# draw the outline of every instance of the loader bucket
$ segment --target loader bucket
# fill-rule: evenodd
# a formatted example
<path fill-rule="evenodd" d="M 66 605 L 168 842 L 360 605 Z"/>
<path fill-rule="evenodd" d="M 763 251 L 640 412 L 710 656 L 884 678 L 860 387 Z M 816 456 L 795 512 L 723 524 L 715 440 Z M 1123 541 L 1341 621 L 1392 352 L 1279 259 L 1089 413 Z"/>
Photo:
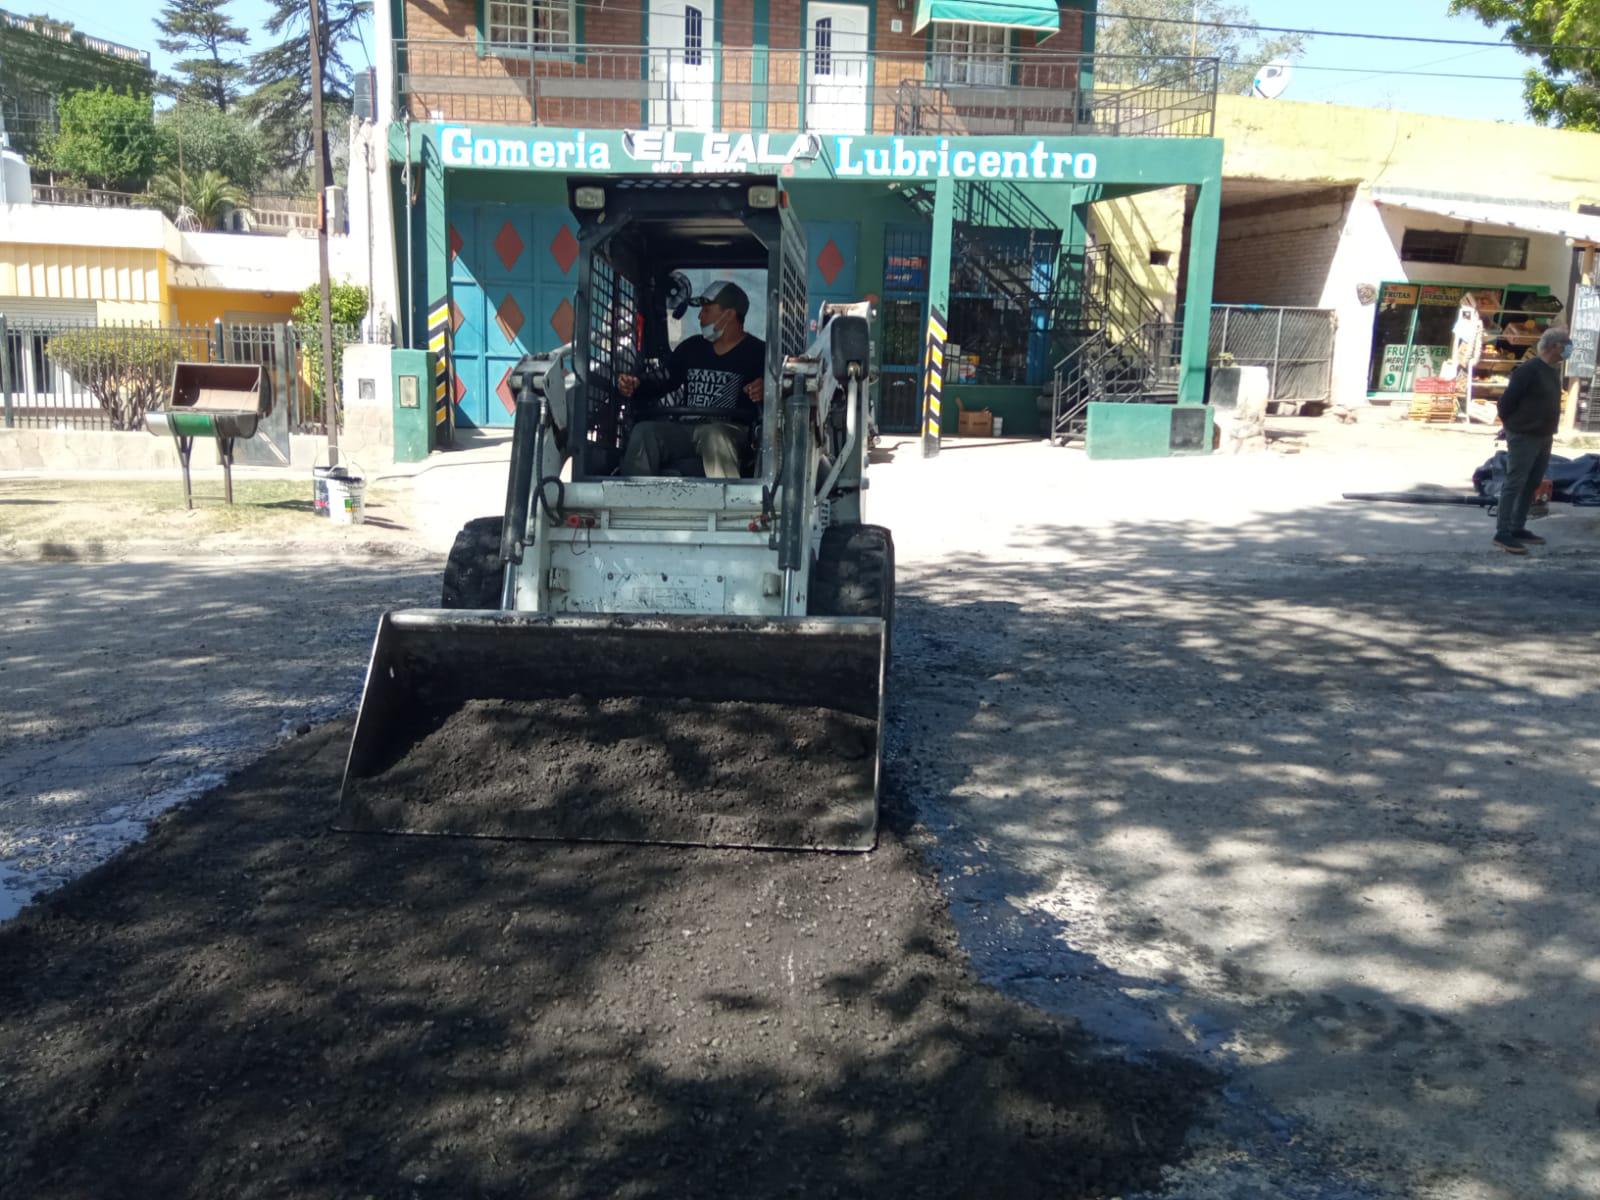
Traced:
<path fill-rule="evenodd" d="M 529 839 L 864 851 L 876 845 L 886 631 L 883 621 L 869 618 L 593 617 L 462 610 L 409 610 L 386 614 L 380 622 L 340 795 L 335 829 Z"/>

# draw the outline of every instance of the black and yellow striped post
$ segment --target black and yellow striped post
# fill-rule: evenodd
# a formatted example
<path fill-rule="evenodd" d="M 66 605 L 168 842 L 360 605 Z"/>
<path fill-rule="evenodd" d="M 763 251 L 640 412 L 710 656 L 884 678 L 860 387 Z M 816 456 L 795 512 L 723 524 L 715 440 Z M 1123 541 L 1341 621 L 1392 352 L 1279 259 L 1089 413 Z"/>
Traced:
<path fill-rule="evenodd" d="M 936 456 L 941 448 L 943 387 L 946 373 L 944 359 L 947 336 L 947 323 L 953 228 L 955 179 L 941 177 L 936 180 L 928 274 L 929 298 L 923 405 L 922 454 L 924 458 Z"/>
<path fill-rule="evenodd" d="M 940 451 L 945 347 L 948 338 L 943 311 L 930 306 L 924 372 L 924 387 L 922 437 L 922 453 L 924 457 L 936 456 Z"/>
<path fill-rule="evenodd" d="M 428 318 L 428 349 L 434 359 L 434 395 L 435 445 L 453 446 L 454 419 L 452 409 L 453 399 L 451 395 L 451 354 L 450 301 L 446 298 L 434 303 L 430 308 Z"/>

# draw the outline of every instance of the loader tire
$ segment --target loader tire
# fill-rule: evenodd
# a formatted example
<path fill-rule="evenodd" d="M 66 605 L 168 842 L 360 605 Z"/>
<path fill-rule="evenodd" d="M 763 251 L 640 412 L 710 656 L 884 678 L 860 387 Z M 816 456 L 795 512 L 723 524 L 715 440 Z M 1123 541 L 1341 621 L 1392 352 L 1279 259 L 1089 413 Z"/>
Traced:
<path fill-rule="evenodd" d="M 886 622 L 886 643 L 892 645 L 895 575 L 894 547 L 890 531 L 884 527 L 868 525 L 838 525 L 825 529 L 811 577 L 809 611 L 812 615 L 879 617 Z"/>
<path fill-rule="evenodd" d="M 466 523 L 458 534 L 449 554 L 444 572 L 441 607 L 448 609 L 498 610 L 502 602 L 505 566 L 499 558 L 504 520 L 499 516 L 474 519 Z"/>

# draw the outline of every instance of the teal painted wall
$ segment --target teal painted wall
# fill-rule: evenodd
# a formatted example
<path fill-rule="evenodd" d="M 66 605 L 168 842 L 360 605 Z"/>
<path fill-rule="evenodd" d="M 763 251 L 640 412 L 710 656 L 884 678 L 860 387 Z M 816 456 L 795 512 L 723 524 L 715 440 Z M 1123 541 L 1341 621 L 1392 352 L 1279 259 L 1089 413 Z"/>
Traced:
<path fill-rule="evenodd" d="M 1005 386 L 958 384 L 947 384 L 944 389 L 946 414 L 946 436 L 957 436 L 957 400 L 970 412 L 987 409 L 1003 420 L 1003 437 L 1042 437 L 1042 426 L 1037 405 L 1038 398 L 1047 388 L 1042 385 Z"/>
<path fill-rule="evenodd" d="M 1211 453 L 1213 434 L 1213 411 L 1209 406 L 1108 403 L 1091 403 L 1088 407 L 1085 443 L 1086 455 L 1090 460 L 1120 460 L 1190 456 Z M 1204 428 L 1201 448 L 1175 451 L 1171 447 L 1174 413 L 1197 410 L 1203 414 Z"/>

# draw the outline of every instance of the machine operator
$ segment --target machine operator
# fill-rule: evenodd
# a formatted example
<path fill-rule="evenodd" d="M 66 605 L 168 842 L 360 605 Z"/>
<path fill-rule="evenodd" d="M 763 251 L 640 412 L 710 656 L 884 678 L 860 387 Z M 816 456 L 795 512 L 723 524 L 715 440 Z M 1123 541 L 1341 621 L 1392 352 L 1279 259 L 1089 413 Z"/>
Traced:
<path fill-rule="evenodd" d="M 624 397 L 652 403 L 681 390 L 674 416 L 636 422 L 631 431 L 620 468 L 623 475 L 658 475 L 669 463 L 698 454 L 707 478 L 739 478 L 742 446 L 748 442 L 751 427 L 760 419 L 766 354 L 763 341 L 745 332 L 744 322 L 749 310 L 749 296 L 733 282 L 715 281 L 689 304 L 698 306 L 701 334 L 684 339 L 668 358 L 666 378 L 657 382 L 626 374 L 618 376 L 618 389 Z"/>

